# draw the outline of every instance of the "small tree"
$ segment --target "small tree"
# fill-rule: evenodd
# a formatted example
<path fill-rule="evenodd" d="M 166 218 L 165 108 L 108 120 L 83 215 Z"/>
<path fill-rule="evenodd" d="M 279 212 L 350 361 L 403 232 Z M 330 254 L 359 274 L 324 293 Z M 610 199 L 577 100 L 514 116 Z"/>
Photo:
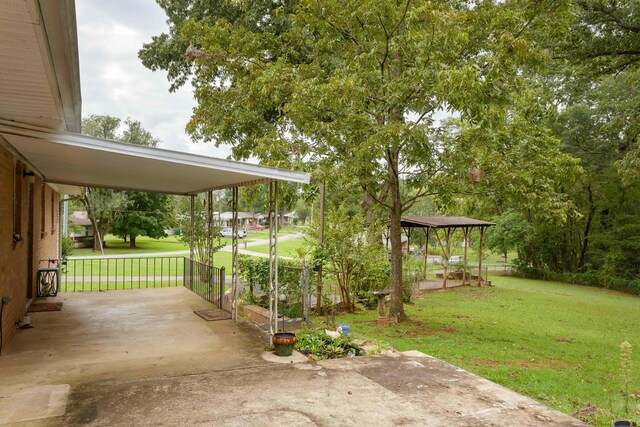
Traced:
<path fill-rule="evenodd" d="M 364 216 L 361 210 L 354 211 L 343 204 L 336 207 L 329 208 L 326 213 L 324 244 L 321 248 L 318 244 L 318 234 L 317 227 L 311 227 L 309 234 L 310 246 L 315 247 L 316 259 L 321 259 L 326 265 L 326 272 L 334 276 L 336 281 L 344 309 L 351 311 L 355 308 L 355 302 L 359 292 L 375 287 L 387 287 L 389 282 L 388 265 L 380 242 L 369 238 L 368 234 L 373 232 L 372 228 L 364 229 Z"/>
<path fill-rule="evenodd" d="M 220 227 L 219 222 L 214 217 L 211 229 L 209 227 L 209 223 L 207 201 L 204 197 L 206 195 L 202 194 L 195 198 L 193 217 L 193 222 L 191 217 L 190 198 L 186 197 L 181 197 L 177 204 L 179 226 L 181 231 L 180 240 L 185 243 L 190 244 L 193 237 L 193 255 L 195 260 L 204 264 L 208 264 L 213 258 L 214 253 L 218 251 L 224 246 L 220 242 Z M 208 247 L 211 241 L 211 248 Z"/>
<path fill-rule="evenodd" d="M 533 228 L 520 213 L 509 211 L 501 215 L 493 218 L 496 226 L 490 228 L 487 232 L 487 245 L 492 250 L 501 253 L 507 262 L 508 252 L 521 246 L 527 240 L 527 236 L 533 232 Z"/>

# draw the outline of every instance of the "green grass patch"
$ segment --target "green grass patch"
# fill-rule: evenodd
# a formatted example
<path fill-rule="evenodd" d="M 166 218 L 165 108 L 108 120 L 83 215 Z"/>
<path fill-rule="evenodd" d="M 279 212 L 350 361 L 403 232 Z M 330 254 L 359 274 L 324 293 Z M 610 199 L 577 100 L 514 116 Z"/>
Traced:
<path fill-rule="evenodd" d="M 128 289 L 176 286 L 181 286 L 183 282 L 185 263 L 185 257 L 177 256 L 167 257 L 113 258 L 107 259 L 93 258 L 78 260 L 69 260 L 61 275 L 62 286 L 60 291 L 78 291 L 101 290 Z M 220 251 L 214 254 L 214 266 L 219 268 L 224 267 L 226 276 L 231 276 L 231 253 Z"/>
<path fill-rule="evenodd" d="M 338 317 L 339 323 L 351 323 L 351 331 L 358 336 L 386 342 L 400 351 L 416 349 L 468 370 L 547 404 L 565 413 L 570 413 L 589 405 L 596 405 L 602 411 L 588 422 L 597 425 L 610 425 L 612 417 L 624 418 L 619 344 L 627 340 L 633 345 L 630 393 L 640 392 L 640 298 L 616 292 L 568 284 L 493 276 L 495 287 L 478 289 L 466 287 L 428 293 L 413 304 L 404 306 L 411 322 L 380 328 L 375 325 L 377 314 L 374 310 Z M 631 398 L 632 412 L 637 420 L 640 416 L 639 400 Z"/>
<path fill-rule="evenodd" d="M 278 242 L 278 256 L 285 256 L 294 258 L 298 257 L 297 251 L 300 247 L 304 246 L 304 239 L 301 237 L 293 239 Z M 268 254 L 269 248 L 268 244 L 257 246 L 249 247 L 248 250 L 255 252 Z"/>
<path fill-rule="evenodd" d="M 107 235 L 106 239 L 105 255 L 145 254 L 145 253 L 182 251 L 189 250 L 189 245 L 180 241 L 178 236 L 170 236 L 159 239 L 152 239 L 148 237 L 141 236 L 136 239 L 136 248 L 129 248 L 129 242 L 124 243 L 123 238 Z M 72 257 L 78 257 L 101 256 L 101 252 L 93 252 L 91 248 L 75 248 L 72 253 Z"/>

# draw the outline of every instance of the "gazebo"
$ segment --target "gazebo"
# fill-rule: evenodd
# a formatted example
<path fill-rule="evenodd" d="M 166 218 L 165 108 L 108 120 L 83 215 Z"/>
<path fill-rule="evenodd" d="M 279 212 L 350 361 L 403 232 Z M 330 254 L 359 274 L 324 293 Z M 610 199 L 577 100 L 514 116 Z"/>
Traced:
<path fill-rule="evenodd" d="M 411 237 L 411 233 L 414 228 L 423 228 L 425 235 L 424 268 L 426 277 L 426 271 L 428 252 L 428 243 L 431 230 L 433 230 L 434 234 L 443 253 L 443 266 L 444 270 L 443 279 L 443 288 L 446 288 L 447 282 L 450 253 L 451 239 L 452 234 L 458 229 L 462 229 L 464 237 L 464 251 L 462 277 L 463 284 L 466 282 L 468 238 L 472 229 L 478 228 L 480 232 L 480 238 L 478 270 L 477 285 L 481 286 L 483 280 L 481 272 L 482 264 L 482 253 L 484 234 L 485 228 L 496 225 L 495 223 L 459 216 L 403 216 L 401 220 L 401 224 L 410 241 Z M 440 230 L 444 230 L 444 234 L 442 238 L 438 232 Z"/>

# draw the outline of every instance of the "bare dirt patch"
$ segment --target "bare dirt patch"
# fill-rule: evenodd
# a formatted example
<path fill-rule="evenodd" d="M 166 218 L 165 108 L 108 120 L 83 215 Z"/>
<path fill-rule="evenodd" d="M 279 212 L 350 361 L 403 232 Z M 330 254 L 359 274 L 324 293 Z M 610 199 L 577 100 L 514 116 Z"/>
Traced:
<path fill-rule="evenodd" d="M 500 364 L 500 362 L 494 360 L 488 359 L 475 359 L 470 363 L 474 366 L 478 366 L 494 368 L 498 367 Z"/>
<path fill-rule="evenodd" d="M 428 325 L 420 321 L 411 320 L 401 325 L 390 324 L 387 330 L 387 334 L 399 337 L 418 338 L 428 336 L 432 336 L 441 333 L 450 333 L 452 334 L 458 331 L 452 327 L 436 327 Z M 373 320 L 369 321 L 363 321 L 351 322 L 354 323 L 365 324 L 373 327 L 377 327 L 377 320 Z"/>
<path fill-rule="evenodd" d="M 542 360 L 532 359 L 527 361 L 521 361 L 509 362 L 510 365 L 522 368 L 531 368 L 544 369 L 559 370 L 570 369 L 572 366 L 566 362 L 558 360 L 551 360 L 553 359 Z"/>
<path fill-rule="evenodd" d="M 508 361 L 500 362 L 490 359 L 475 359 L 470 363 L 474 366 L 479 366 L 493 368 L 503 365 L 521 368 L 530 369 L 534 368 L 541 369 L 546 369 L 559 370 L 571 368 L 571 366 L 565 362 L 556 360 L 539 360 L 533 359 L 525 361 Z"/>

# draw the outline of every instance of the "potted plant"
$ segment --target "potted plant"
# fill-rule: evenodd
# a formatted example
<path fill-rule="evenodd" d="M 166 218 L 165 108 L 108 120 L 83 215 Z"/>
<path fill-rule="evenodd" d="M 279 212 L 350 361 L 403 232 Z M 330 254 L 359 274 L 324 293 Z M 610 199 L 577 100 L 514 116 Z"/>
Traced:
<path fill-rule="evenodd" d="M 283 312 L 280 316 L 282 317 L 282 332 L 275 333 L 272 340 L 274 346 L 274 350 L 277 356 L 291 356 L 293 351 L 294 346 L 296 342 L 296 337 L 295 333 L 288 332 L 290 333 L 285 332 L 285 321 L 284 308 L 286 300 L 286 294 L 282 293 L 279 296 L 279 300 L 282 302 Z"/>
<path fill-rule="evenodd" d="M 293 351 L 294 345 L 296 342 L 296 337 L 295 333 L 280 332 L 273 335 L 273 344 L 275 349 L 275 353 L 279 356 L 291 356 Z"/>

